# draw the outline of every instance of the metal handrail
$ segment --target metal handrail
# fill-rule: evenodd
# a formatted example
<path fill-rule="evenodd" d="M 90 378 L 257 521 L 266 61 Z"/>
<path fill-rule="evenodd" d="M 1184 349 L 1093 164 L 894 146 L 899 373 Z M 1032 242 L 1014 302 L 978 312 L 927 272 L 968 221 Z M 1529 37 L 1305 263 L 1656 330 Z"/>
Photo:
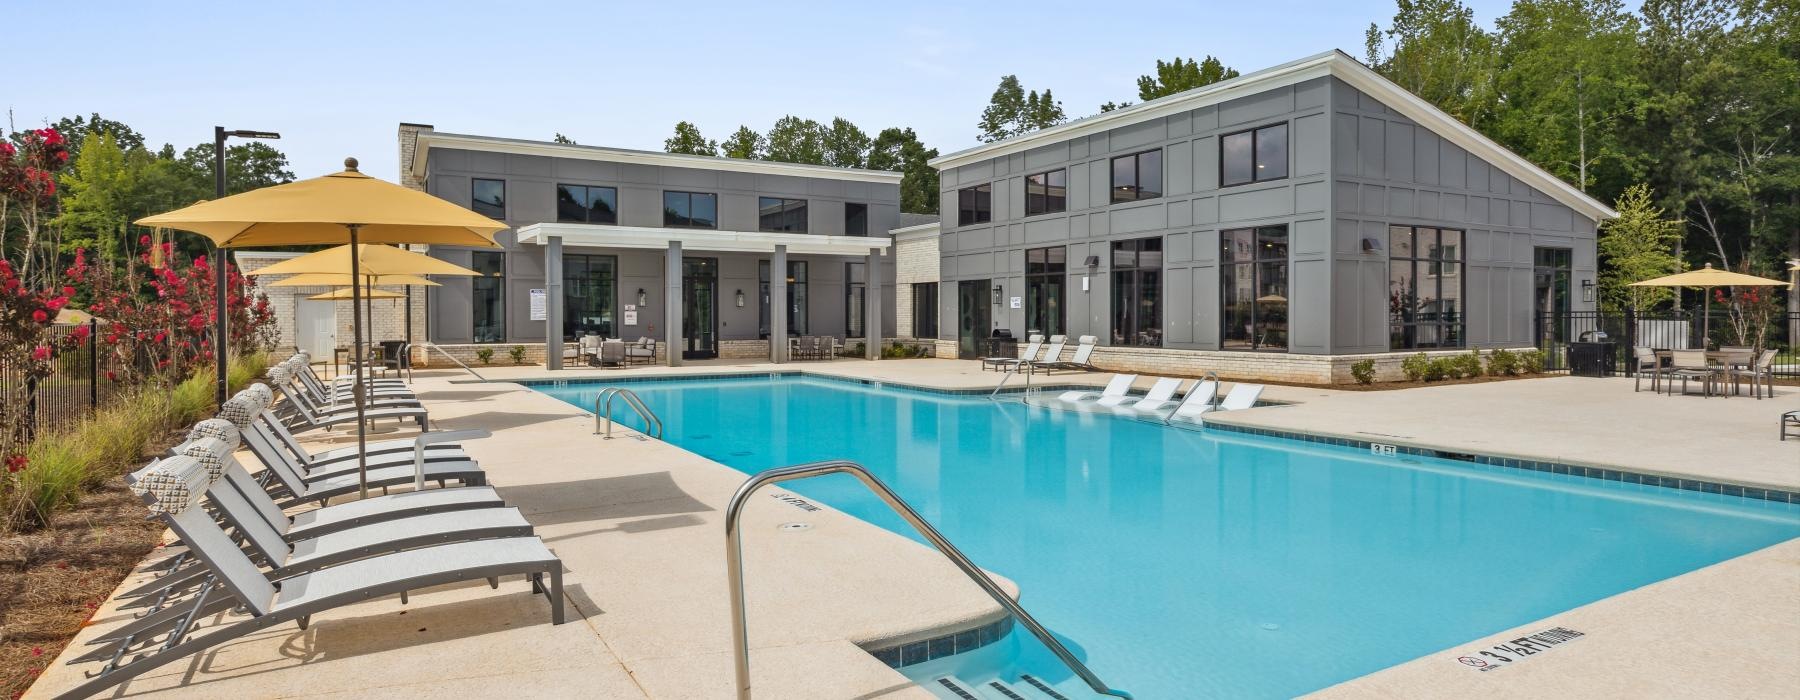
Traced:
<path fill-rule="evenodd" d="M 725 514 L 728 579 L 730 589 L 737 697 L 742 700 L 750 699 L 749 648 L 743 582 L 740 517 L 751 495 L 764 486 L 785 481 L 839 473 L 851 474 L 929 541 L 970 579 L 1007 611 L 1097 693 L 1129 700 L 1133 697 L 1127 692 L 1111 688 L 1102 681 L 1047 629 L 1001 589 L 993 580 L 881 481 L 859 464 L 846 460 L 831 460 L 767 470 L 753 476 L 740 487 L 730 502 Z"/>
<path fill-rule="evenodd" d="M 995 400 L 1011 377 L 1021 373 L 1025 375 L 1025 383 L 1024 396 L 1029 396 L 1031 392 L 1030 380 L 1035 373 L 1036 364 L 1033 360 L 1021 359 L 1016 362 L 1013 369 L 1008 370 L 1003 376 L 1002 380 L 990 394 L 990 400 Z"/>
<path fill-rule="evenodd" d="M 479 379 L 486 381 L 484 377 L 450 353 L 434 343 L 426 342 L 425 344 L 428 349 L 435 349 L 463 369 Z"/>
<path fill-rule="evenodd" d="M 1208 404 L 1216 406 L 1218 402 L 1220 378 L 1216 371 L 1209 370 L 1202 375 L 1200 382 L 1204 383 L 1209 377 L 1213 383 L 1212 395 L 1208 399 Z M 1177 404 L 1163 420 L 1164 425 L 1171 425 L 1173 417 L 1178 414 L 1181 409 L 1192 397 L 1191 391 L 1190 394 L 1184 395 L 1182 401 Z"/>
<path fill-rule="evenodd" d="M 663 439 L 663 424 L 659 417 L 641 401 L 640 397 L 630 390 L 622 387 L 605 387 L 596 398 L 595 409 L 595 434 L 602 434 L 602 422 L 604 421 L 604 439 L 612 439 L 611 432 L 613 422 L 610 415 L 613 398 L 622 397 L 626 404 L 645 420 L 645 433 L 659 440 Z"/>

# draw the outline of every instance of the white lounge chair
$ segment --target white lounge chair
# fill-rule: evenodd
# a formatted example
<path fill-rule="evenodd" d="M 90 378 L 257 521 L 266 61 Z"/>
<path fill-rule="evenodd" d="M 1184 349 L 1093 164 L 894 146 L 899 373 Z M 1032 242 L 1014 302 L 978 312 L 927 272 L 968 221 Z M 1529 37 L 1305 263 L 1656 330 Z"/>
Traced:
<path fill-rule="evenodd" d="M 1052 370 L 1094 371 L 1097 369 L 1090 364 L 1090 359 L 1097 345 L 1097 336 L 1085 335 L 1078 338 L 1078 345 L 1071 359 L 1065 362 L 1057 361 L 1057 355 L 1053 354 L 1046 357 L 1045 362 L 1039 364 L 1041 369 Z"/>
<path fill-rule="evenodd" d="M 1135 414 L 1152 414 L 1171 409 L 1182 402 L 1172 397 L 1182 382 L 1178 379 L 1160 379 L 1141 400 L 1120 405 L 1120 410 Z M 1196 383 L 1183 398 L 1203 389 L 1209 394 L 1213 389 L 1202 387 L 1211 380 Z"/>
<path fill-rule="evenodd" d="M 1170 417 L 1170 419 L 1196 423 L 1204 423 L 1203 416 L 1208 413 L 1219 411 L 1243 410 L 1254 407 L 1264 389 L 1262 385 L 1240 383 L 1235 385 L 1218 404 L 1190 404 L 1179 407 Z"/>
<path fill-rule="evenodd" d="M 211 476 L 194 457 L 180 456 L 164 460 L 140 481 L 153 514 L 165 521 L 208 571 L 191 596 L 157 601 L 157 606 L 145 615 L 101 634 L 96 648 L 70 663 L 107 661 L 84 682 L 58 697 L 88 698 L 149 671 L 254 632 L 294 620 L 304 629 L 313 614 L 397 593 L 404 599 L 407 591 L 457 582 L 485 579 L 495 586 L 502 575 L 523 575 L 532 583 L 532 593 L 549 595 L 553 624 L 564 622 L 560 560 L 536 537 L 507 537 L 425 547 L 361 559 L 272 582 L 201 505 Z M 248 615 L 229 614 L 238 608 Z"/>
<path fill-rule="evenodd" d="M 1017 358 L 996 356 L 979 358 L 983 372 L 989 369 L 1000 371 L 1009 369 L 1008 365 L 1016 365 L 1022 361 L 1035 361 L 1039 359 L 1038 354 L 1042 348 L 1045 337 L 1040 334 L 1031 334 L 1028 338 L 1028 343 L 1020 352 Z"/>
<path fill-rule="evenodd" d="M 1093 402 L 1108 397 L 1125 397 L 1138 376 L 1134 374 L 1115 374 L 1103 390 L 1097 392 L 1090 390 L 1078 390 L 1066 391 L 1057 397 L 1058 401 L 1069 403 L 1082 403 Z"/>

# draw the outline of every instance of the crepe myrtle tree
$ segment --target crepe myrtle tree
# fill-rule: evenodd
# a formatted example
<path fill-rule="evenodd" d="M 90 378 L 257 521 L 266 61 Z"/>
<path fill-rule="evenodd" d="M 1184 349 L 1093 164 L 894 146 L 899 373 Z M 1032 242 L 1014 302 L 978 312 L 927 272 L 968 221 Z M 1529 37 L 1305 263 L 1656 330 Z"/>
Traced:
<path fill-rule="evenodd" d="M 28 284 L 9 261 L 0 260 L 0 365 L 10 374 L 9 381 L 0 382 L 0 430 L 6 433 L 0 444 L 24 446 L 31 427 L 30 399 L 37 381 L 51 375 L 57 357 L 61 352 L 85 345 L 90 339 L 88 326 L 77 326 L 70 332 L 59 336 L 50 331 L 58 311 L 67 306 L 76 289 L 66 285 L 59 288 L 36 288 Z M 4 457 L 7 475 L 20 471 L 25 467 L 24 456 L 17 454 L 9 454 Z"/>

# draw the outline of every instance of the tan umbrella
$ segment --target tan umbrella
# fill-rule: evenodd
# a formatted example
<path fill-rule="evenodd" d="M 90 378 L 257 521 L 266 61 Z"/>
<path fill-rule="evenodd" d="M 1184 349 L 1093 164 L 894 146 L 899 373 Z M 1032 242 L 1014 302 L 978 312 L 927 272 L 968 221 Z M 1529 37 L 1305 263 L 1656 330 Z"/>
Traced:
<path fill-rule="evenodd" d="M 355 292 L 347 287 L 305 297 L 310 300 L 343 300 L 352 299 Z M 406 298 L 404 294 L 388 290 L 365 288 L 361 292 L 362 298 L 367 300 L 382 299 L 395 299 Z"/>
<path fill-rule="evenodd" d="M 272 287 L 308 286 L 348 287 L 352 282 L 349 274 L 301 273 L 268 284 Z M 365 275 L 361 276 L 367 286 L 441 286 L 441 284 L 417 275 Z"/>
<path fill-rule="evenodd" d="M 355 158 L 347 158 L 344 172 L 254 190 L 140 219 L 138 225 L 190 231 L 207 237 L 220 247 L 324 245 L 371 243 L 409 244 L 413 243 L 497 247 L 494 237 L 505 225 L 442 199 L 359 173 Z M 365 402 L 362 371 L 356 374 L 353 395 L 358 418 L 358 461 L 361 495 L 367 496 Z M 353 313 L 354 353 L 365 358 L 361 315 Z M 347 270 L 329 270 L 360 277 L 359 256 L 345 255 L 350 264 Z M 222 375 L 226 359 L 225 347 L 216 348 Z M 360 306 L 360 285 L 351 288 L 353 305 Z M 221 295 L 219 314 L 225 314 Z"/>
<path fill-rule="evenodd" d="M 1789 282 L 1723 270 L 1714 269 L 1708 262 L 1703 269 L 1684 272 L 1632 283 L 1628 286 L 1657 287 L 1696 287 L 1708 290 L 1718 287 L 1753 286 L 1787 286 Z M 1710 295 L 1703 294 L 1704 299 L 1703 322 L 1703 332 L 1701 338 L 1701 349 L 1706 349 L 1710 328 Z"/>

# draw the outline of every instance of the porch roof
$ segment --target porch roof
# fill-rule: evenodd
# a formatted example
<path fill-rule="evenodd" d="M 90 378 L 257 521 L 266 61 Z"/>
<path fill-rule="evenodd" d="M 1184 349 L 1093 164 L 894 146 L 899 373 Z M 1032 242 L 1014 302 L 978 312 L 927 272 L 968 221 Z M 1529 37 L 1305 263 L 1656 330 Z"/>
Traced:
<path fill-rule="evenodd" d="M 646 249 L 667 249 L 671 242 L 679 242 L 685 251 L 758 252 L 773 253 L 777 245 L 786 245 L 789 254 L 864 255 L 891 247 L 893 239 L 883 236 L 831 236 L 807 234 L 688 229 L 568 223 L 537 223 L 518 229 L 517 242 L 546 245 L 550 237 L 560 237 L 564 245 Z"/>

